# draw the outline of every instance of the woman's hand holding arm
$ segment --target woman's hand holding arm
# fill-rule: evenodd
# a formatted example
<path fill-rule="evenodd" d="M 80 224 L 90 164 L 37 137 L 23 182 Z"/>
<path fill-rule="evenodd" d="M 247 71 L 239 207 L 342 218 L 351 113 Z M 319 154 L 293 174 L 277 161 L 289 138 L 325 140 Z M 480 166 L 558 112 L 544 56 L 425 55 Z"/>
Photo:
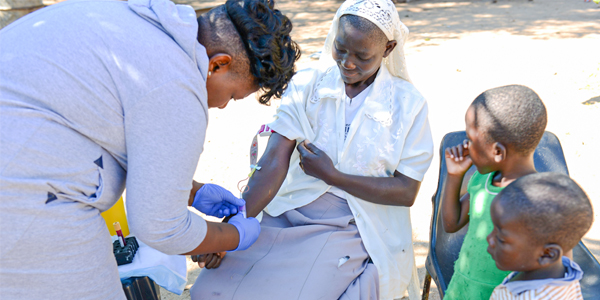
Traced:
<path fill-rule="evenodd" d="M 301 166 L 307 175 L 313 176 L 324 181 L 329 185 L 335 186 L 357 197 L 373 203 L 388 205 L 403 206 L 409 207 L 413 205 L 421 183 L 395 170 L 394 177 L 372 177 L 352 175 L 346 174 L 336 169 L 327 154 L 319 149 L 311 143 L 305 141 L 299 144 L 297 148 L 300 154 Z"/>

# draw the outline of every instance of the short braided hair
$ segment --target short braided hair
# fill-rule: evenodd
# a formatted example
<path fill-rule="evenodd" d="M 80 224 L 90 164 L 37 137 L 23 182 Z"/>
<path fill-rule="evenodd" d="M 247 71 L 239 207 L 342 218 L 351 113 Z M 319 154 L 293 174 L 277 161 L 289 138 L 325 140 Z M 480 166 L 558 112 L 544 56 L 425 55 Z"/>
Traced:
<path fill-rule="evenodd" d="M 300 57 L 300 50 L 298 45 L 291 39 L 290 34 L 292 27 L 291 21 L 278 10 L 274 8 L 274 2 L 270 0 L 228 0 L 225 4 L 226 12 L 243 41 L 249 62 L 250 72 L 256 79 L 258 85 L 263 92 L 259 97 L 259 102 L 267 105 L 272 97 L 280 98 L 292 77 L 295 73 L 294 64 Z"/>

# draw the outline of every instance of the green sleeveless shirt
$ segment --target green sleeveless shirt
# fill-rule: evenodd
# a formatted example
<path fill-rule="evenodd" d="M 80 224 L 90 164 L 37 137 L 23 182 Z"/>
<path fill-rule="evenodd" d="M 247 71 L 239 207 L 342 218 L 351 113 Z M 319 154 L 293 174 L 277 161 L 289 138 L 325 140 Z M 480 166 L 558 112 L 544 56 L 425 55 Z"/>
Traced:
<path fill-rule="evenodd" d="M 494 176 L 493 172 L 485 175 L 475 172 L 469 181 L 467 191 L 470 195 L 469 227 L 459 254 L 459 257 L 455 263 L 453 275 L 443 300 L 458 299 L 467 299 L 472 300 L 489 299 L 495 287 L 500 284 L 510 272 L 497 269 L 495 262 L 487 251 L 487 237 L 493 229 L 490 211 L 492 200 L 503 188 L 493 186 L 492 181 Z"/>

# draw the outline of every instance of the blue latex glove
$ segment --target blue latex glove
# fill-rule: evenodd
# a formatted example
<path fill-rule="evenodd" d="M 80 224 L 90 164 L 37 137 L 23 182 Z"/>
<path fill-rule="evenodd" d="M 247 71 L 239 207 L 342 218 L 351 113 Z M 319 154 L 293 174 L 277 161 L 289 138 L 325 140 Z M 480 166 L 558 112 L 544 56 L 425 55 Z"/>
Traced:
<path fill-rule="evenodd" d="M 238 251 L 245 250 L 251 246 L 257 239 L 260 233 L 261 229 L 259 221 L 256 219 L 251 217 L 249 218 L 244 218 L 241 214 L 237 214 L 230 219 L 227 223 L 234 225 L 238 231 L 240 236 L 239 243 L 237 248 L 228 252 Z"/>
<path fill-rule="evenodd" d="M 205 184 L 196 192 L 192 206 L 204 214 L 220 218 L 235 214 L 239 211 L 239 207 L 245 205 L 245 201 L 236 197 L 229 191 L 215 184 Z"/>

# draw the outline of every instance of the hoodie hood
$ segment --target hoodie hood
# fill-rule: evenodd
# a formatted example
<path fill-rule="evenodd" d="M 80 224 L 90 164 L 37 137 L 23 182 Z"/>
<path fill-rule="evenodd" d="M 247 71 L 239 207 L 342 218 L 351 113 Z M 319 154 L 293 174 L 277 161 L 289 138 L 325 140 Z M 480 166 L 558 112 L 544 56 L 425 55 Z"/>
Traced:
<path fill-rule="evenodd" d="M 198 25 L 195 12 L 192 7 L 185 5 L 176 5 L 172 2 L 167 0 L 129 0 L 128 3 L 130 9 L 169 35 L 187 54 L 196 64 L 204 80 L 207 80 L 208 64 L 209 60 L 204 46 L 197 41 Z"/>

